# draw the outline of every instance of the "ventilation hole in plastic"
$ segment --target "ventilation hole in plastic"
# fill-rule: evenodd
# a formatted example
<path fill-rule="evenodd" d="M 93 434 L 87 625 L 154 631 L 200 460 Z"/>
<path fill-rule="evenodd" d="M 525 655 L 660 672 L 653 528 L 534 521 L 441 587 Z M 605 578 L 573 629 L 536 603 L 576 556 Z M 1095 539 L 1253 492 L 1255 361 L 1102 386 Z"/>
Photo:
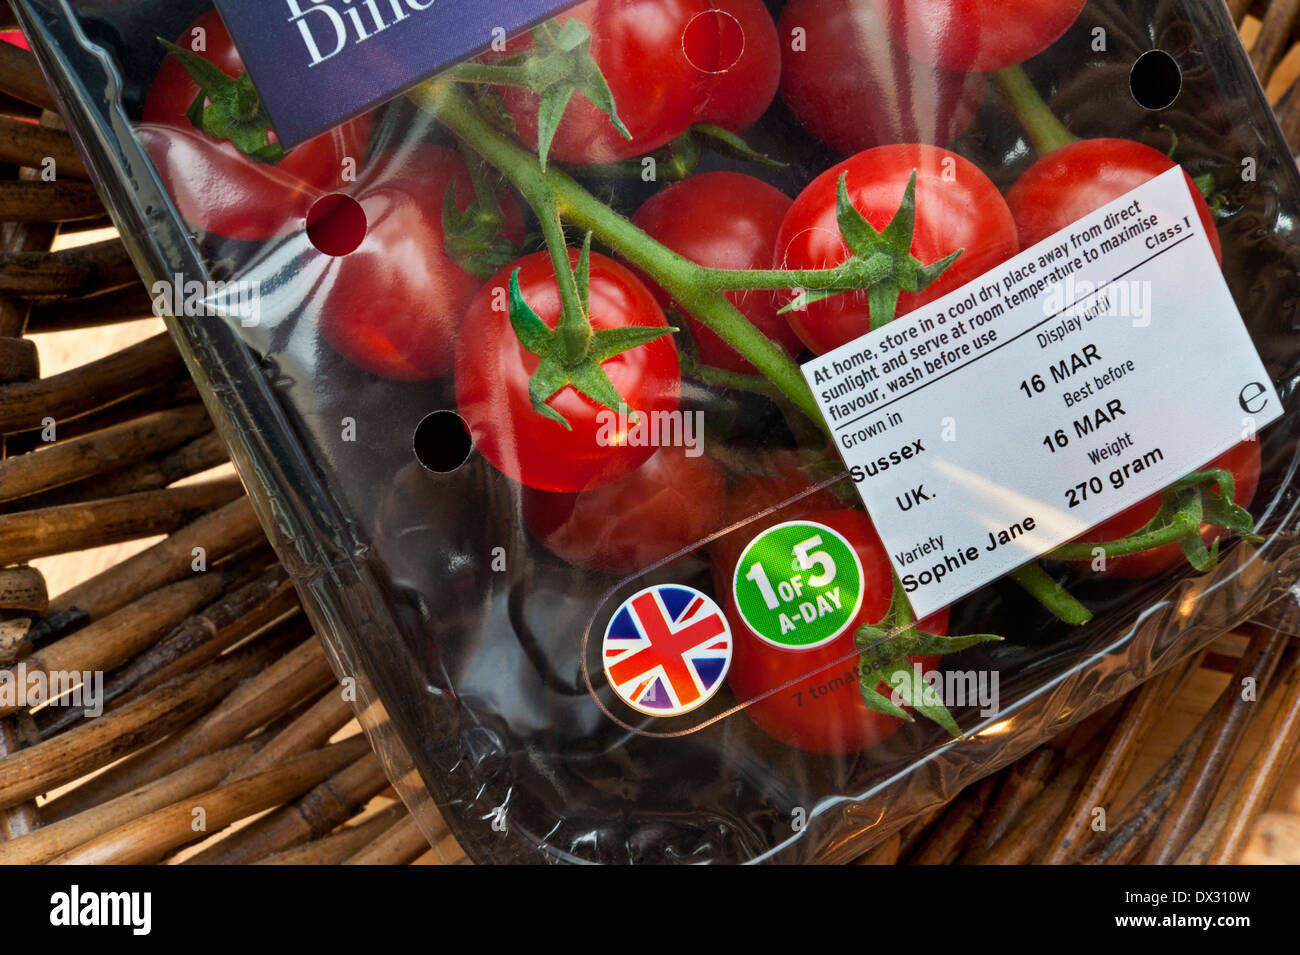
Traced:
<path fill-rule="evenodd" d="M 1182 73 L 1177 61 L 1167 52 L 1156 49 L 1142 54 L 1136 61 L 1130 73 L 1130 85 L 1132 94 L 1137 103 L 1147 109 L 1155 111 L 1166 109 L 1176 101 L 1182 89 Z"/>
<path fill-rule="evenodd" d="M 744 50 L 745 40 L 742 26 L 734 16 L 723 11 L 711 10 L 696 15 L 686 24 L 682 40 L 684 53 L 689 63 L 699 71 L 709 74 L 723 74 L 730 70 L 739 60 Z"/>
<path fill-rule="evenodd" d="M 344 194 L 330 194 L 322 197 L 313 204 L 306 218 L 307 235 L 313 246 L 322 253 L 332 256 L 344 256 L 355 250 L 361 243 L 366 235 L 367 221 L 364 210 L 357 200 Z"/>
<path fill-rule="evenodd" d="M 427 470 L 438 473 L 449 473 L 460 467 L 467 459 L 472 449 L 472 439 L 462 418 L 455 411 L 443 410 L 428 414 L 417 426 L 413 438 L 413 449 L 418 462 Z"/>

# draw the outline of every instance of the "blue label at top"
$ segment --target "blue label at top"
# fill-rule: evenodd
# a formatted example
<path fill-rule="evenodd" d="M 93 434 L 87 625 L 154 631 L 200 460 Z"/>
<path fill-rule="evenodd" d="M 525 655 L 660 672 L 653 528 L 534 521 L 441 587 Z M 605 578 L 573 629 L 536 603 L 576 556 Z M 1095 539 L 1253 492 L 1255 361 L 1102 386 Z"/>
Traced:
<path fill-rule="evenodd" d="M 574 4 L 572 0 L 369 0 L 215 0 L 281 140 L 287 149 L 385 102 L 435 74 L 489 47 L 496 38 L 513 35 Z"/>

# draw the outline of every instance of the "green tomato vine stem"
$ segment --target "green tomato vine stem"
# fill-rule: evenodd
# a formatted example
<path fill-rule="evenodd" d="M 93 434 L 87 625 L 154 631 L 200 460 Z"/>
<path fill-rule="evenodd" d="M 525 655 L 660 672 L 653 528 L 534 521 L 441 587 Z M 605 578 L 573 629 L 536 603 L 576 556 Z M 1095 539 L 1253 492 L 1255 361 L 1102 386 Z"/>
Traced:
<path fill-rule="evenodd" d="M 566 292 L 568 261 L 562 221 L 587 231 L 635 267 L 651 276 L 681 307 L 728 342 L 786 399 L 828 434 L 828 426 L 796 363 L 729 302 L 723 292 L 740 290 L 861 289 L 888 278 L 884 263 L 856 260 L 831 269 L 794 271 L 767 270 L 739 271 L 703 268 L 667 249 L 603 203 L 560 169 L 542 167 L 537 157 L 495 129 L 454 84 L 434 79 L 408 93 L 415 103 L 438 118 L 458 138 L 500 171 L 521 193 L 538 214 L 557 271 L 562 298 Z M 1091 613 L 1034 563 L 1014 573 L 1016 581 L 1059 618 L 1075 625 L 1091 619 Z"/>
<path fill-rule="evenodd" d="M 684 310 L 717 333 L 815 422 L 825 421 L 796 364 L 780 348 L 758 330 L 721 293 L 732 288 L 789 288 L 804 284 L 825 287 L 826 271 L 801 274 L 809 282 L 791 281 L 792 273 L 756 272 L 766 284 L 743 284 L 750 273 L 703 269 L 659 244 L 556 168 L 542 169 L 535 155 L 509 140 L 484 120 L 467 98 L 454 87 L 436 80 L 418 87 L 409 94 L 418 105 L 436 115 L 453 133 L 499 170 L 524 196 L 542 220 L 544 231 L 552 229 L 553 215 L 589 232 L 631 264 L 652 276 Z M 559 236 L 547 235 L 548 245 L 563 241 Z"/>
<path fill-rule="evenodd" d="M 1062 545 L 1047 555 L 1054 559 L 1066 561 L 1088 561 L 1098 556 L 1098 550 L 1107 558 L 1138 554 L 1171 544 L 1176 544 L 1198 530 L 1201 522 L 1184 518 L 1180 516 L 1165 526 L 1134 534 L 1117 541 L 1081 542 Z"/>
<path fill-rule="evenodd" d="M 591 338 L 591 328 L 583 307 L 569 257 L 568 247 L 559 213 L 553 203 L 543 202 L 534 206 L 553 265 L 562 307 L 562 315 L 557 327 L 562 353 L 566 361 L 571 364 L 586 354 Z"/>
<path fill-rule="evenodd" d="M 1067 591 L 1035 561 L 1022 566 L 1009 575 L 1014 581 L 1054 615 L 1065 623 L 1077 626 L 1088 623 L 1094 615 L 1088 609 Z"/>
<path fill-rule="evenodd" d="M 1068 130 L 1045 102 L 1022 66 L 1012 66 L 993 72 L 992 78 L 1012 107 L 1038 153 L 1043 156 L 1059 148 L 1080 140 Z"/>
<path fill-rule="evenodd" d="M 694 377 L 704 384 L 713 387 L 747 392 L 775 400 L 781 395 L 766 378 L 760 375 L 748 375 L 704 365 L 700 365 L 695 370 Z"/>
<path fill-rule="evenodd" d="M 746 271 L 700 268 L 701 279 L 712 288 L 735 291 L 788 291 L 795 288 L 814 290 L 841 289 L 845 291 L 861 290 L 892 277 L 892 263 L 882 257 L 873 261 L 849 260 L 834 268 L 814 270 L 752 270 Z"/>
<path fill-rule="evenodd" d="M 1040 156 L 1044 156 L 1060 148 L 1081 141 L 1060 120 L 1045 101 L 1022 66 L 1013 66 L 991 73 L 993 80 L 1009 103 Z M 1137 554 L 1186 541 L 1199 535 L 1200 518 L 1176 513 L 1164 525 L 1145 527 L 1121 539 L 1112 541 L 1081 541 L 1068 543 L 1057 548 L 1047 556 L 1053 559 L 1068 561 L 1089 561 L 1100 554 L 1107 558 Z M 1215 479 L 1212 474 L 1189 475 L 1181 484 Z M 1171 137 L 1170 158 L 1178 146 L 1178 135 L 1172 127 L 1167 127 Z"/>

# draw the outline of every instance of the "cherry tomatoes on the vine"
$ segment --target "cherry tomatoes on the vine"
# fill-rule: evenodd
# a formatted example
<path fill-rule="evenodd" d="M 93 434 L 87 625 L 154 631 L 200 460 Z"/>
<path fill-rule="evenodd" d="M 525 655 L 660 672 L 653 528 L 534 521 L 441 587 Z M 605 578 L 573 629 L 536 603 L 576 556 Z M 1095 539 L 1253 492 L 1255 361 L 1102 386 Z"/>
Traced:
<path fill-rule="evenodd" d="M 463 211 L 475 197 L 470 172 L 462 155 L 449 147 L 422 144 L 378 156 L 355 193 L 366 218 L 365 235 L 357 249 L 337 258 L 312 250 L 322 274 L 318 325 L 323 339 L 350 362 L 382 378 L 410 381 L 436 378 L 451 372 L 458 326 L 483 281 L 460 266 L 447 251 L 443 217 L 444 196 L 454 183 L 456 206 Z M 515 199 L 507 193 L 500 198 L 505 221 L 502 233 L 514 242 L 523 240 L 523 216 Z"/>
<path fill-rule="evenodd" d="M 547 491 L 576 492 L 601 486 L 632 472 L 657 450 L 649 441 L 650 429 L 662 426 L 663 415 L 678 409 L 681 385 L 678 355 L 669 335 L 623 352 L 603 362 L 600 367 L 634 416 L 606 407 L 567 384 L 545 403 L 567 421 L 568 427 L 537 412 L 530 401 L 530 381 L 541 361 L 521 344 L 513 328 L 506 304 L 506 290 L 516 269 L 522 297 L 544 323 L 554 330 L 562 313 L 559 292 L 550 255 L 542 251 L 523 258 L 501 270 L 477 294 L 462 325 L 455 360 L 456 401 L 478 450 L 501 472 L 525 485 Z M 631 271 L 613 260 L 594 252 L 590 259 L 589 316 L 594 331 L 632 327 L 669 327 L 653 295 Z M 578 253 L 571 250 L 571 262 L 577 263 Z"/>
<path fill-rule="evenodd" d="M 293 148 L 275 165 L 258 162 L 238 150 L 230 141 L 216 139 L 196 129 L 186 116 L 200 89 L 173 54 L 167 56 L 147 93 L 139 135 L 182 217 L 191 225 L 232 240 L 261 241 L 298 232 L 310 207 L 322 194 L 345 187 L 347 174 L 359 171 L 365 159 L 371 127 L 370 115 L 363 115 Z M 204 30 L 205 50 L 194 51 L 232 77 L 238 77 L 245 67 L 223 22 L 215 10 L 201 16 L 176 42 L 187 49 L 196 30 Z"/>
<path fill-rule="evenodd" d="M 869 516 L 859 511 L 841 510 L 810 514 L 807 519 L 839 531 L 856 551 L 864 571 L 862 607 L 847 631 L 829 643 L 810 650 L 783 649 L 758 637 L 744 622 L 736 608 L 733 596 L 725 602 L 735 641 L 729 683 L 739 702 L 753 701 L 744 710 L 757 725 L 774 738 L 805 751 L 829 755 L 851 754 L 883 741 L 903 726 L 903 720 L 869 709 L 863 699 L 858 680 L 858 659 L 855 652 L 854 632 L 860 625 L 877 623 L 888 614 L 894 591 L 893 569 Z M 917 626 L 928 633 L 946 634 L 949 614 L 945 609 L 921 621 Z M 913 657 L 907 660 L 932 669 L 938 657 Z M 889 696 L 893 688 L 882 682 L 877 691 Z M 770 523 L 762 522 L 751 528 L 753 536 Z"/>
<path fill-rule="evenodd" d="M 1076 22 L 1087 0 L 868 0 L 885 20 L 894 39 L 918 59 L 952 70 L 987 72 L 1019 64 L 1037 55 L 1058 40 Z"/>
<path fill-rule="evenodd" d="M 1261 471 L 1261 452 L 1258 440 L 1238 444 L 1206 465 L 1203 469 L 1224 469 L 1232 474 L 1234 481 L 1234 503 L 1244 508 L 1249 507 L 1257 490 Z M 1183 563 L 1185 559 L 1178 544 L 1170 544 L 1135 554 L 1110 557 L 1105 562 L 1104 575 L 1122 579 L 1133 579 L 1153 577 Z M 1108 542 L 1122 539 L 1136 532 L 1154 518 L 1161 504 L 1161 495 L 1156 494 L 1142 500 L 1115 516 L 1088 530 L 1077 542 Z M 1201 535 L 1207 547 L 1222 534 L 1222 529 L 1203 523 Z"/>
<path fill-rule="evenodd" d="M 1018 251 L 1017 231 L 1011 213 L 997 188 L 972 162 L 943 148 L 918 144 L 881 146 L 858 154 L 820 174 L 796 199 L 783 224 L 775 248 L 775 267 L 785 269 L 826 269 L 843 263 L 850 254 L 837 223 L 836 198 L 839 177 L 847 173 L 847 188 L 854 207 L 878 230 L 884 230 L 897 212 L 913 171 L 917 173 L 915 229 L 911 253 L 924 264 L 934 263 L 961 249 L 962 254 L 940 279 L 919 293 L 902 293 L 896 313 L 901 316 L 947 294 L 1006 260 Z M 844 293 L 787 313 L 791 325 L 805 344 L 821 355 L 870 331 L 869 294 L 864 291 Z"/>
<path fill-rule="evenodd" d="M 580 92 L 574 92 L 549 150 L 550 159 L 575 164 L 601 164 L 643 155 L 669 143 L 696 122 L 710 122 L 736 132 L 747 127 L 766 111 L 774 98 L 781 66 L 775 26 L 761 0 L 589 0 L 554 18 L 560 23 L 576 18 L 592 32 L 591 54 L 609 85 L 619 116 L 632 138 L 621 136 L 607 117 Z M 501 87 L 500 94 L 522 141 L 534 149 L 537 145 L 539 95 L 523 87 Z M 507 53 L 520 53 L 534 45 L 527 35 L 510 42 Z"/>
<path fill-rule="evenodd" d="M 789 197 L 762 181 L 740 173 L 714 172 L 694 176 L 668 186 L 648 200 L 632 218 L 632 222 L 665 246 L 696 263 L 711 268 L 744 270 L 768 268 L 778 231 L 791 204 Z M 779 312 L 778 294 L 768 291 L 728 292 L 728 298 L 757 328 L 793 356 L 800 351 L 800 342 Z M 687 314 L 685 316 L 703 364 L 750 375 L 756 370 L 716 333 Z M 672 304 L 671 298 L 654 284 L 650 286 L 665 309 Z"/>
<path fill-rule="evenodd" d="M 805 31 L 801 43 L 784 43 L 780 94 L 804 128 L 832 148 L 847 155 L 889 143 L 920 142 L 945 146 L 968 128 L 981 104 L 987 84 L 984 74 L 945 70 L 915 59 L 891 41 L 872 6 L 863 0 L 792 0 L 781 12 L 779 35 L 790 38 L 799 27 Z"/>
<path fill-rule="evenodd" d="M 1131 140 L 1104 138 L 1084 140 L 1061 147 L 1041 158 L 1024 173 L 1008 193 L 1007 200 L 1025 247 L 1032 246 L 1177 165 L 1174 161 L 1156 149 Z M 1199 214 L 1217 258 L 1222 259 L 1221 247 L 1212 212 L 1191 178 L 1185 177 Z"/>
<path fill-rule="evenodd" d="M 708 537 L 720 524 L 727 493 L 726 477 L 716 463 L 702 453 L 692 456 L 684 446 L 661 447 L 642 467 L 610 484 L 575 494 L 558 494 L 526 488 L 520 505 L 526 528 L 553 553 L 574 565 L 601 572 L 622 575 L 638 572 Z"/>

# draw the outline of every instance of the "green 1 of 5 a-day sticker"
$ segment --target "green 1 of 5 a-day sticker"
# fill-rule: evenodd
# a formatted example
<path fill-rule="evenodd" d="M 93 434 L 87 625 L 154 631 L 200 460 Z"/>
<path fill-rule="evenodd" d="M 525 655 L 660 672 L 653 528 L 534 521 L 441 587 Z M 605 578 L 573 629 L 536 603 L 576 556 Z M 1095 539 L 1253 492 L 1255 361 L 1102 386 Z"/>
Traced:
<path fill-rule="evenodd" d="M 853 623 L 860 609 L 863 593 L 863 570 L 856 551 L 842 535 L 825 525 L 808 521 L 794 521 L 763 530 L 746 548 L 734 572 L 733 593 L 738 611 L 749 628 L 763 640 L 785 649 L 813 649 L 836 639 Z"/>

